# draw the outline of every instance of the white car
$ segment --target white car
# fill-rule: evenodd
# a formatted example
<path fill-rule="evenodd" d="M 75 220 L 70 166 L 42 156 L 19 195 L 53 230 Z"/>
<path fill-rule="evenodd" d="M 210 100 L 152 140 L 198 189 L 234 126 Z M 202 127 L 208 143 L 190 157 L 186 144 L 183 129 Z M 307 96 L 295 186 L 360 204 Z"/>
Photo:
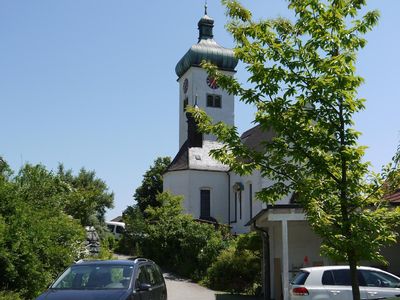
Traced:
<path fill-rule="evenodd" d="M 298 299 L 305 300 L 321 300 L 325 299 L 334 300 L 352 300 L 352 292 L 349 266 L 323 266 L 319 267 L 302 268 L 292 281 L 290 285 L 290 300 Z M 358 267 L 358 277 L 360 288 L 361 299 L 383 299 L 391 297 L 400 297 L 400 278 L 394 275 L 376 268 L 370 267 Z"/>
<path fill-rule="evenodd" d="M 107 227 L 112 234 L 113 234 L 116 239 L 120 239 L 125 229 L 125 223 L 121 222 L 107 221 L 106 222 Z"/>

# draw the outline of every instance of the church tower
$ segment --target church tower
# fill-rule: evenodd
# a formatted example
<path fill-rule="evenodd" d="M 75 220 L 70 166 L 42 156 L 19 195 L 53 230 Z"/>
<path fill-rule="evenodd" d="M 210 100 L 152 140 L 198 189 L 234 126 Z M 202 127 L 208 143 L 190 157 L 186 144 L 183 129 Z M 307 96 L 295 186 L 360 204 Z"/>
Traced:
<path fill-rule="evenodd" d="M 178 77 L 179 89 L 179 150 L 163 177 L 163 190 L 176 195 L 181 195 L 184 199 L 183 204 L 185 212 L 191 214 L 195 218 L 214 222 L 229 223 L 230 206 L 229 201 L 230 182 L 229 167 L 214 159 L 209 154 L 211 150 L 222 146 L 213 135 L 204 135 L 198 131 L 196 122 L 191 115 L 187 113 L 185 109 L 187 105 L 197 106 L 208 114 L 216 122 L 221 121 L 234 126 L 234 97 L 219 87 L 201 66 L 202 61 L 208 61 L 217 66 L 219 70 L 230 76 L 235 75 L 235 68 L 238 62 L 232 51 L 217 44 L 213 37 L 214 20 L 207 15 L 207 7 L 205 7 L 205 14 L 198 23 L 199 36 L 197 44 L 193 45 L 180 60 L 177 64 L 175 70 Z"/>
<path fill-rule="evenodd" d="M 219 88 L 214 79 L 209 76 L 206 71 L 200 66 L 203 61 L 211 62 L 227 75 L 234 75 L 236 66 L 238 62 L 234 55 L 232 50 L 220 46 L 213 38 L 213 34 L 214 20 L 207 15 L 207 6 L 205 6 L 205 15 L 199 20 L 198 25 L 199 36 L 198 43 L 193 45 L 180 60 L 177 64 L 175 70 L 178 77 L 179 89 L 179 148 L 183 145 L 188 138 L 188 126 L 185 108 L 188 105 L 196 105 L 203 110 L 212 118 L 214 122 L 222 121 L 230 125 L 234 125 L 234 96 Z M 215 140 L 214 136 L 204 136 L 203 139 L 208 140 Z"/>

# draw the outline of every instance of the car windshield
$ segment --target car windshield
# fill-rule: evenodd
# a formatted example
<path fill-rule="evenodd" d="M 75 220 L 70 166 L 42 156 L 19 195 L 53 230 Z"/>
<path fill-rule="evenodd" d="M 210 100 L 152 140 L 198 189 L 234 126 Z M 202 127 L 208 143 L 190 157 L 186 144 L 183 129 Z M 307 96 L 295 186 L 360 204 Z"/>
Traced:
<path fill-rule="evenodd" d="M 123 265 L 103 265 L 99 264 L 81 265 L 77 264 L 70 267 L 63 273 L 51 287 L 53 289 L 90 289 L 88 290 L 97 289 L 125 289 L 129 287 L 133 271 L 133 266 Z"/>

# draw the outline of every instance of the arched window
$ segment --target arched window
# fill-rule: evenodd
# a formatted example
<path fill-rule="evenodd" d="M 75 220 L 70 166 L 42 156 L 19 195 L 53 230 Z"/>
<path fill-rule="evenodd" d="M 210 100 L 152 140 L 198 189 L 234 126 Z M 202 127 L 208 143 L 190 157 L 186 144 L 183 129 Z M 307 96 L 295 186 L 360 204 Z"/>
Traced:
<path fill-rule="evenodd" d="M 242 183 L 240 182 L 236 182 L 233 186 L 234 195 L 235 199 L 235 220 L 233 221 L 237 221 L 239 218 L 241 221 L 242 217 L 242 192 L 244 189 L 244 187 Z"/>
<path fill-rule="evenodd" d="M 210 208 L 211 208 L 210 197 L 210 190 L 208 189 L 201 189 L 200 192 L 200 219 L 206 219 L 204 220 L 210 219 L 211 215 Z"/>
<path fill-rule="evenodd" d="M 250 220 L 251 220 L 253 216 L 253 188 L 252 183 L 249 183 L 249 204 Z"/>

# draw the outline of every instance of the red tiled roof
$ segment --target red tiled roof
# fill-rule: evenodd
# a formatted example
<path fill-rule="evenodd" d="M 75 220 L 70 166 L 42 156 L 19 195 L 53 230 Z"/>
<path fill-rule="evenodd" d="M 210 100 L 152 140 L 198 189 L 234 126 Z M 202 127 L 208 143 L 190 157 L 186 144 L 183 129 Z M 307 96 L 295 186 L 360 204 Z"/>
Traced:
<path fill-rule="evenodd" d="M 393 204 L 400 205 L 400 189 L 398 190 L 394 193 L 385 197 L 388 200 Z"/>

